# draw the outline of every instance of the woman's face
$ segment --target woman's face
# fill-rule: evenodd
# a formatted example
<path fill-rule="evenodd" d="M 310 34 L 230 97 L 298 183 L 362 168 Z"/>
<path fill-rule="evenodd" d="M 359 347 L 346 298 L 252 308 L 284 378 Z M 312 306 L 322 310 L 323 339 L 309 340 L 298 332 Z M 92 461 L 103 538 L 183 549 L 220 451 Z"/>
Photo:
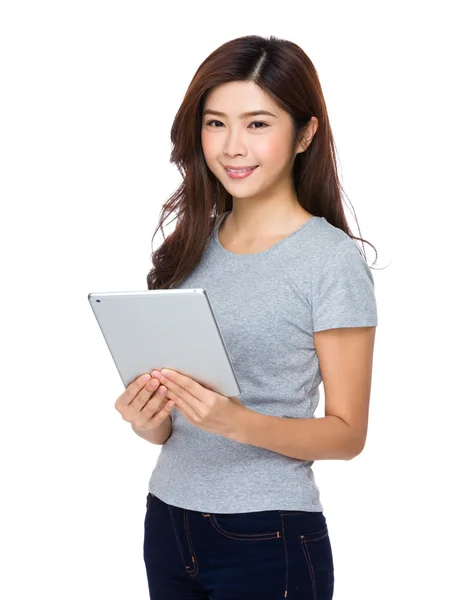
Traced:
<path fill-rule="evenodd" d="M 208 167 L 234 198 L 249 198 L 262 196 L 277 188 L 288 189 L 291 183 L 291 174 L 295 156 L 302 148 L 295 150 L 291 147 L 293 132 L 292 122 L 288 113 L 279 107 L 253 82 L 230 82 L 218 86 L 209 93 L 205 102 L 201 128 L 201 139 L 204 156 Z M 241 179 L 233 179 L 227 174 L 226 164 L 239 168 L 257 166 L 249 176 Z M 273 115 L 259 114 L 251 116 L 242 116 L 242 112 L 267 111 Z M 224 113 L 221 115 L 209 113 L 209 110 Z"/>

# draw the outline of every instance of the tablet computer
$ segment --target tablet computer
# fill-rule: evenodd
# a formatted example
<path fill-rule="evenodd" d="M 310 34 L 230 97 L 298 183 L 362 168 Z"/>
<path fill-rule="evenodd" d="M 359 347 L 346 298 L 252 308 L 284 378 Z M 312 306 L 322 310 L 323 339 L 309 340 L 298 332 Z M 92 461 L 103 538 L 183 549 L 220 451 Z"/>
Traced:
<path fill-rule="evenodd" d="M 139 376 L 154 369 L 170 368 L 191 377 L 205 387 L 225 396 L 238 396 L 241 392 L 233 367 L 207 295 L 205 289 L 171 289 L 167 290 L 150 290 L 131 292 L 116 292 L 88 293 L 88 299 L 125 388 Z"/>

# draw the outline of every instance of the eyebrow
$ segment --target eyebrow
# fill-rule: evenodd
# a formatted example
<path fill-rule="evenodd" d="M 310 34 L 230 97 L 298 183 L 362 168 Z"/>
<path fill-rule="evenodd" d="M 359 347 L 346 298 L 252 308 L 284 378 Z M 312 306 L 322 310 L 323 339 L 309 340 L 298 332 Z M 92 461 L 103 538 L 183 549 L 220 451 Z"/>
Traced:
<path fill-rule="evenodd" d="M 278 118 L 276 115 L 268 111 L 262 109 L 248 112 L 241 113 L 239 116 L 240 118 L 253 117 L 251 116 L 265 115 L 273 117 Z M 210 109 L 206 109 L 203 114 L 203 116 L 209 114 L 224 117 L 228 117 L 225 113 L 217 111 Z"/>

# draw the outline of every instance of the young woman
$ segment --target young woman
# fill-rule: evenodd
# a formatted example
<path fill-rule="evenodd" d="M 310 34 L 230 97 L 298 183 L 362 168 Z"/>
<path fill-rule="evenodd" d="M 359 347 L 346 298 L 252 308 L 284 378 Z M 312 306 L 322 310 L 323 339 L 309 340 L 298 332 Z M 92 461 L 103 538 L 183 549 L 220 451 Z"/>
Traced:
<path fill-rule="evenodd" d="M 329 532 L 312 466 L 315 460 L 349 460 L 362 452 L 366 439 L 377 310 L 371 271 L 354 238 L 345 219 L 332 135 L 321 86 L 313 63 L 296 44 L 273 37 L 246 36 L 226 43 L 212 53 L 197 69 L 170 131 L 173 148 L 171 159 L 183 174 L 183 184 L 165 205 L 159 226 L 175 210 L 179 219 L 175 230 L 153 254 L 153 267 L 148 276 L 148 289 L 206 288 L 242 390 L 239 398 L 222 397 L 181 373 L 155 371 L 133 382 L 116 403 L 118 408 L 140 436 L 163 447 L 149 482 L 145 518 L 144 557 L 151 600 L 195 600 L 331 600 L 334 587 L 334 569 Z M 325 417 L 314 418 L 321 381 L 325 389 Z"/>

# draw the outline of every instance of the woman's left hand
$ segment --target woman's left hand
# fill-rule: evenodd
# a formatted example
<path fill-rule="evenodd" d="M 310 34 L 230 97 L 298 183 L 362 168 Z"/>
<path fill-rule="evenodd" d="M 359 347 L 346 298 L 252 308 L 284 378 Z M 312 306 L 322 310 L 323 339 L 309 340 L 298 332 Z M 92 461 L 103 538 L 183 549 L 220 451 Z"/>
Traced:
<path fill-rule="evenodd" d="M 175 406 L 188 422 L 206 431 L 227 437 L 231 437 L 235 430 L 236 420 L 241 410 L 247 409 L 236 397 L 227 397 L 206 388 L 191 378 L 174 370 L 162 369 L 162 371 L 155 370 L 151 372 L 152 377 L 156 377 L 167 389 L 167 398 L 175 401 Z"/>

